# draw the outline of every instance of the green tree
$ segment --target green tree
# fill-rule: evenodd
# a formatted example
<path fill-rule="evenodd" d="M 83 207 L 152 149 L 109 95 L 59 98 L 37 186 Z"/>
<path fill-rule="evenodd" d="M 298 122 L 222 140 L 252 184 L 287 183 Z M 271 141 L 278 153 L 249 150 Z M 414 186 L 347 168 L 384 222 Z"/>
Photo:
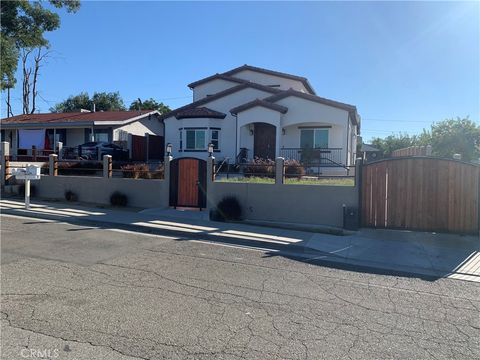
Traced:
<path fill-rule="evenodd" d="M 109 111 L 126 110 L 123 100 L 118 92 L 95 92 L 93 96 L 90 98 L 87 92 L 83 92 L 77 95 L 72 96 L 50 108 L 50 112 L 69 112 L 81 109 L 85 109 L 93 111 L 95 103 L 95 111 Z"/>
<path fill-rule="evenodd" d="M 60 18 L 58 14 L 50 10 L 43 7 L 41 1 L 13 0 L 8 1 L 2 1 L 1 8 L 1 16 L 0 20 L 1 26 L 1 69 L 2 73 L 0 81 L 0 85 L 2 90 L 13 87 L 15 80 L 15 73 L 20 55 L 19 51 L 23 48 L 48 47 L 49 43 L 43 33 L 55 30 L 60 27 Z M 80 6 L 80 0 L 51 0 L 49 1 L 55 8 L 65 8 L 69 12 L 76 12 Z"/>
<path fill-rule="evenodd" d="M 152 98 L 151 98 L 147 100 L 143 101 L 139 98 L 138 99 L 132 102 L 129 108 L 129 110 L 157 110 L 162 114 L 166 113 L 171 111 L 172 110 L 168 106 L 161 102 L 158 102 Z"/>
<path fill-rule="evenodd" d="M 387 156 L 391 155 L 394 150 L 400 149 L 416 145 L 418 141 L 416 136 L 410 136 L 406 134 L 399 133 L 399 134 L 387 136 L 385 139 L 379 138 L 375 138 L 371 141 L 372 145 L 382 151 L 383 155 Z"/>
<path fill-rule="evenodd" d="M 437 156 L 451 158 L 455 153 L 462 154 L 462 160 L 470 161 L 478 159 L 480 156 L 480 126 L 475 123 L 467 117 L 463 118 L 458 117 L 455 119 L 448 119 L 431 125 L 431 137 L 432 153 Z"/>

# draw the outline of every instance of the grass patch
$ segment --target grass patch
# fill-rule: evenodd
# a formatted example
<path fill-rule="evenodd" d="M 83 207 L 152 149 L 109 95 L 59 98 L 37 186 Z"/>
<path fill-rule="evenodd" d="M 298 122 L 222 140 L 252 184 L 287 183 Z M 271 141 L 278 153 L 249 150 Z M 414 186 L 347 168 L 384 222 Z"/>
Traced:
<path fill-rule="evenodd" d="M 285 184 L 290 185 L 313 185 L 336 186 L 355 186 L 354 178 L 323 178 L 317 179 L 309 178 L 305 179 L 291 178 L 285 178 Z M 237 177 L 233 178 L 223 178 L 215 181 L 219 182 L 240 183 L 274 184 L 275 180 L 271 178 L 253 177 Z"/>
<path fill-rule="evenodd" d="M 344 186 L 355 186 L 354 178 L 331 178 L 309 179 L 304 179 L 290 178 L 285 179 L 285 184 L 292 185 L 311 185 Z"/>
<path fill-rule="evenodd" d="M 223 178 L 215 181 L 221 182 L 238 183 L 249 183 L 268 184 L 273 184 L 275 183 L 275 179 L 271 178 L 255 177 L 235 177 L 231 178 Z"/>

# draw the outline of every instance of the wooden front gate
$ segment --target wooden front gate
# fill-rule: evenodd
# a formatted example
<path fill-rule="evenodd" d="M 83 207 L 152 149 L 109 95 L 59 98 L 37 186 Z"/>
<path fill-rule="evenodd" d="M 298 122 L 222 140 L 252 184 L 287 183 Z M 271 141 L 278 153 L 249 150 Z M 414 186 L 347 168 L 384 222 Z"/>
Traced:
<path fill-rule="evenodd" d="M 365 165 L 362 169 L 361 203 L 362 225 L 367 227 L 405 229 L 427 231 L 465 233 L 478 234 L 479 228 L 479 207 L 480 167 L 475 165 L 453 160 L 422 157 L 402 158 L 387 159 Z"/>
<path fill-rule="evenodd" d="M 196 207 L 201 209 L 206 207 L 206 162 L 207 161 L 195 158 L 179 158 L 173 160 L 170 164 L 170 206 L 179 207 Z"/>

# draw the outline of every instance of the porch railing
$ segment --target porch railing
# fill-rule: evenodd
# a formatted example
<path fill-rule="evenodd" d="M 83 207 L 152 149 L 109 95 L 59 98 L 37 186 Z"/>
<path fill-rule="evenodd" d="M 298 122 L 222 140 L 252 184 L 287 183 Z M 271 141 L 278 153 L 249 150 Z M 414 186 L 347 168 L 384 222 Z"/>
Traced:
<path fill-rule="evenodd" d="M 345 155 L 342 148 L 282 148 L 279 155 L 287 160 L 296 160 L 302 163 L 307 164 L 311 164 L 317 166 L 336 166 L 345 167 Z"/>

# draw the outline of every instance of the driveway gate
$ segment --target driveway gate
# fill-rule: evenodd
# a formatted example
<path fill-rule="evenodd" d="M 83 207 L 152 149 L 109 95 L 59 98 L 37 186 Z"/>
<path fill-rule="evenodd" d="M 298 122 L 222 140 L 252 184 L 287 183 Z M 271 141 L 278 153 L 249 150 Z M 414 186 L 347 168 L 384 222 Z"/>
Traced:
<path fill-rule="evenodd" d="M 206 162 L 207 161 L 195 158 L 179 158 L 173 160 L 170 164 L 170 206 L 179 207 L 187 207 L 206 208 Z"/>
<path fill-rule="evenodd" d="M 406 229 L 428 231 L 466 233 L 478 234 L 479 228 L 479 208 L 480 166 L 454 160 L 424 157 L 405 157 L 401 158 L 386 159 L 367 164 L 362 169 L 361 205 L 362 225 L 368 227 Z"/>

